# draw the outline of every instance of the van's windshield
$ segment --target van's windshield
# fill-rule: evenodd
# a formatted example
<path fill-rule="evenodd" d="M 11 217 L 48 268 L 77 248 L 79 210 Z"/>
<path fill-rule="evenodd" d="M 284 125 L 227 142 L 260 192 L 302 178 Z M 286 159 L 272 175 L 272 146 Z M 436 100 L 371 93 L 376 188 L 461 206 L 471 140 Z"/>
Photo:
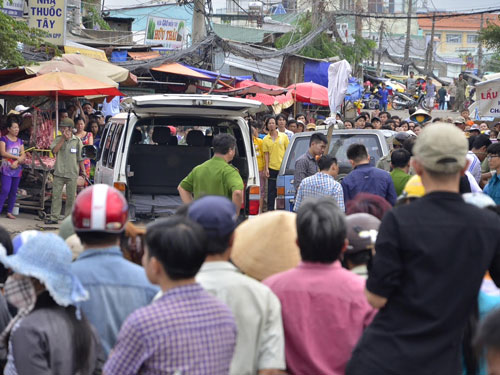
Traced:
<path fill-rule="evenodd" d="M 346 153 L 348 148 L 351 144 L 358 143 L 364 144 L 366 147 L 370 156 L 370 163 L 374 167 L 383 154 L 379 138 L 374 134 L 333 134 L 330 146 L 329 152 L 332 156 L 336 157 L 342 173 L 346 173 L 352 168 L 347 158 Z M 285 170 L 285 175 L 293 175 L 295 170 L 295 163 L 298 158 L 307 152 L 309 145 L 310 137 L 297 137 L 292 144 Z"/>

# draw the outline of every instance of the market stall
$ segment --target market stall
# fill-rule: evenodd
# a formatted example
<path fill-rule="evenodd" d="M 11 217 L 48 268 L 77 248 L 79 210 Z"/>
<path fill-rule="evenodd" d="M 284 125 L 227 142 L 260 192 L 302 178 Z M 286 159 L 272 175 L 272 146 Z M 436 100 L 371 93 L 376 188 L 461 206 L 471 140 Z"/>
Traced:
<path fill-rule="evenodd" d="M 45 217 L 46 201 L 51 197 L 46 190 L 50 187 L 48 181 L 55 164 L 55 159 L 50 151 L 50 146 L 58 131 L 58 110 L 55 110 L 55 117 L 51 111 L 43 111 L 38 108 L 34 108 L 30 141 L 31 147 L 25 147 L 27 154 L 27 158 L 24 165 L 23 182 L 27 194 L 19 199 L 18 204 L 22 208 L 37 210 L 40 217 Z M 59 96 L 68 97 L 78 97 L 91 95 L 114 96 L 125 96 L 113 85 L 80 75 L 59 71 L 45 74 L 32 78 L 0 86 L 0 96 L 28 96 L 35 97 L 46 96 L 55 99 L 55 109 L 59 108 L 58 102 Z"/>

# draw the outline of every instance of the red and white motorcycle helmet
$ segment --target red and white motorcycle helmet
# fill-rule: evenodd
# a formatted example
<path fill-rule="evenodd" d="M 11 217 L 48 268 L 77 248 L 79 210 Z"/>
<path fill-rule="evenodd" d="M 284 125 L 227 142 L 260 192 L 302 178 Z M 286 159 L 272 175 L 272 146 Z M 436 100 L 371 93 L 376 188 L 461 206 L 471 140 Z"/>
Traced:
<path fill-rule="evenodd" d="M 113 187 L 103 184 L 97 184 L 88 187 L 78 194 L 73 208 L 72 217 L 73 226 L 76 232 L 91 232 L 120 233 L 124 230 L 128 217 L 128 205 L 126 200 L 122 193 Z"/>

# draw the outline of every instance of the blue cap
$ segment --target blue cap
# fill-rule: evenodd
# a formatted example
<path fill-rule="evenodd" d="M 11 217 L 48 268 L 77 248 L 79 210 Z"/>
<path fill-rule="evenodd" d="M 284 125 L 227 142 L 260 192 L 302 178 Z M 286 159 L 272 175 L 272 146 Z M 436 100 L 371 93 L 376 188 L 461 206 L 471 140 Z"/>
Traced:
<path fill-rule="evenodd" d="M 234 231 L 237 225 L 237 217 L 234 203 L 225 197 L 217 196 L 206 196 L 195 201 L 189 206 L 188 213 L 188 217 L 202 226 L 209 237 L 223 237 L 228 235 Z"/>

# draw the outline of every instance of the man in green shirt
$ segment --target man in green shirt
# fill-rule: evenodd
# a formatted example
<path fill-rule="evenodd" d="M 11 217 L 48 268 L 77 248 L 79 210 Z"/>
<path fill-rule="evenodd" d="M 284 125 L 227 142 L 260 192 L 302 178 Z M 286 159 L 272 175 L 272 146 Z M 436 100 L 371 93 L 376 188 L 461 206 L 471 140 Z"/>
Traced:
<path fill-rule="evenodd" d="M 401 195 L 406 184 L 410 178 L 409 172 L 411 155 L 406 149 L 397 149 L 392 152 L 391 159 L 391 164 L 393 169 L 390 174 L 393 181 L 397 196 Z"/>
<path fill-rule="evenodd" d="M 214 155 L 213 158 L 195 167 L 186 178 L 182 180 L 178 187 L 179 195 L 184 203 L 189 203 L 193 200 L 208 195 L 224 196 L 232 200 L 236 207 L 236 211 L 238 215 L 243 201 L 243 195 L 244 183 L 237 169 L 228 163 L 233 160 L 236 150 L 236 140 L 232 135 L 223 133 L 214 137 L 213 142 Z"/>
<path fill-rule="evenodd" d="M 62 194 L 64 185 L 66 185 L 66 194 L 65 217 L 71 213 L 76 195 L 77 187 L 77 179 L 79 175 L 79 171 L 84 175 L 85 169 L 81 153 L 83 145 L 80 139 L 73 134 L 72 130 L 74 126 L 73 120 L 66 118 L 60 122 L 59 127 L 62 134 L 56 137 L 50 147 L 56 158 L 52 191 L 52 195 L 51 216 L 44 222 L 47 224 L 57 224 L 62 207 Z"/>
<path fill-rule="evenodd" d="M 456 105 L 454 109 L 454 111 L 462 111 L 465 107 L 466 96 L 467 82 L 463 77 L 463 74 L 461 73 L 456 83 L 456 97 L 455 101 Z"/>

